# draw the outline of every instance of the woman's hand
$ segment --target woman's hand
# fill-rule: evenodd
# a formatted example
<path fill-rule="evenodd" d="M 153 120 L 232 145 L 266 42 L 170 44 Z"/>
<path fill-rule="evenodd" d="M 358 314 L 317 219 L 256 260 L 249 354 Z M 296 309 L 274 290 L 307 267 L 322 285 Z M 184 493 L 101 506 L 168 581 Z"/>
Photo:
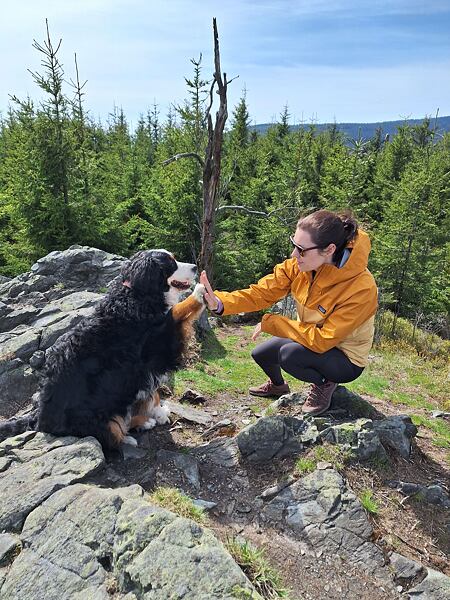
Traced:
<path fill-rule="evenodd" d="M 202 271 L 200 275 L 200 283 L 204 285 L 206 289 L 206 294 L 205 292 L 204 298 L 209 310 L 215 311 L 218 307 L 218 299 L 214 294 L 211 286 L 205 271 Z"/>
<path fill-rule="evenodd" d="M 257 324 L 253 332 L 252 336 L 251 340 L 252 339 L 254 342 L 261 333 L 261 322 Z"/>

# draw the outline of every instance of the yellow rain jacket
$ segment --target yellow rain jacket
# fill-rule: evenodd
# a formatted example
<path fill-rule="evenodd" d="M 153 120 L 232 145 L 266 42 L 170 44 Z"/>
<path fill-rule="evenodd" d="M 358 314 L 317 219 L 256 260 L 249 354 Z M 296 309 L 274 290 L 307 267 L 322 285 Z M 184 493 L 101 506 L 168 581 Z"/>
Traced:
<path fill-rule="evenodd" d="M 377 308 L 377 288 L 374 278 L 367 268 L 369 254 L 371 246 L 368 235 L 359 229 L 357 237 L 346 246 L 352 251 L 347 261 L 341 268 L 330 264 L 323 265 L 317 270 L 314 279 L 311 272 L 300 272 L 295 258 L 291 258 L 275 266 L 273 273 L 268 275 L 246 289 L 230 292 L 214 291 L 215 295 L 221 300 L 224 306 L 223 315 L 256 311 L 267 308 L 290 293 L 297 302 L 297 320 L 274 314 L 264 314 L 262 321 L 262 331 L 275 336 L 291 339 L 318 353 L 324 353 L 335 346 L 343 351 L 354 364 L 363 367 L 367 365 L 369 352 L 372 345 L 374 332 L 374 319 Z"/>

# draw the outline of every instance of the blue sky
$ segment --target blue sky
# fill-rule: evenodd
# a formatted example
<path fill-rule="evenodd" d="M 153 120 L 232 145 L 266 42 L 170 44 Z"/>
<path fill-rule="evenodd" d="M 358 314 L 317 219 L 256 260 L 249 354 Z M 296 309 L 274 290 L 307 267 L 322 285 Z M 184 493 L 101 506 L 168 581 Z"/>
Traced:
<path fill-rule="evenodd" d="M 427 114 L 450 115 L 450 0 L 382 0 L 228 0 L 204 2 L 185 0 L 17 0 L 3 3 L 0 27 L 0 49 L 2 60 L 0 75 L 0 111 L 4 112 L 8 104 L 8 94 L 39 99 L 40 93 L 26 69 L 39 70 L 40 57 L 32 47 L 33 38 L 42 43 L 45 35 L 45 17 L 49 19 L 51 35 L 56 43 L 62 37 L 60 56 L 68 78 L 73 76 L 73 53 L 77 53 L 81 79 L 86 79 L 86 105 L 94 117 L 105 120 L 115 105 L 121 107 L 132 123 L 156 101 L 164 116 L 172 103 L 181 102 L 186 95 L 184 77 L 192 74 L 190 59 L 203 53 L 204 79 L 210 79 L 212 72 L 212 16 L 217 17 L 220 37 L 222 68 L 230 78 L 239 76 L 229 87 L 229 106 L 235 106 L 245 87 L 252 121 L 260 123 L 273 121 L 287 103 L 293 122 L 306 121 L 368 122 L 422 117 Z"/>

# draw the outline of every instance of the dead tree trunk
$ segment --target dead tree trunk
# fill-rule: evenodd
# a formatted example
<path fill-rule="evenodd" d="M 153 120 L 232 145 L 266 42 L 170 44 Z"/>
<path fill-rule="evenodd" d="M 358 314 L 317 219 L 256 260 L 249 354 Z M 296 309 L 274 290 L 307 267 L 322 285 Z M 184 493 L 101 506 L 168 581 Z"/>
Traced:
<path fill-rule="evenodd" d="M 228 116 L 227 109 L 227 75 L 221 73 L 219 43 L 216 20 L 214 17 L 213 21 L 214 41 L 214 58 L 215 68 L 213 80 L 210 91 L 210 102 L 207 112 L 208 143 L 206 149 L 203 170 L 203 212 L 201 238 L 201 250 L 199 258 L 199 267 L 212 276 L 212 271 L 214 252 L 214 240 L 216 213 L 219 197 L 219 188 L 221 169 L 221 159 L 224 127 Z M 214 127 L 211 115 L 211 110 L 213 103 L 213 95 L 216 84 L 219 97 L 219 108 L 217 109 Z"/>

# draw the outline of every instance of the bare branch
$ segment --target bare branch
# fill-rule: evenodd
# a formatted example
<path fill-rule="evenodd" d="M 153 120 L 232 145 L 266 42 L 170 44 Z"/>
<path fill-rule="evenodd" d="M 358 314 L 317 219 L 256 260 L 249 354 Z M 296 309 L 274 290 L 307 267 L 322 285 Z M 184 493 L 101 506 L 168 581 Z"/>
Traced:
<path fill-rule="evenodd" d="M 200 156 L 196 153 L 192 152 L 188 152 L 186 153 L 179 153 L 172 157 L 166 160 L 162 163 L 164 167 L 165 166 L 182 158 L 195 158 L 199 163 L 202 168 L 204 168 L 204 162 Z"/>

